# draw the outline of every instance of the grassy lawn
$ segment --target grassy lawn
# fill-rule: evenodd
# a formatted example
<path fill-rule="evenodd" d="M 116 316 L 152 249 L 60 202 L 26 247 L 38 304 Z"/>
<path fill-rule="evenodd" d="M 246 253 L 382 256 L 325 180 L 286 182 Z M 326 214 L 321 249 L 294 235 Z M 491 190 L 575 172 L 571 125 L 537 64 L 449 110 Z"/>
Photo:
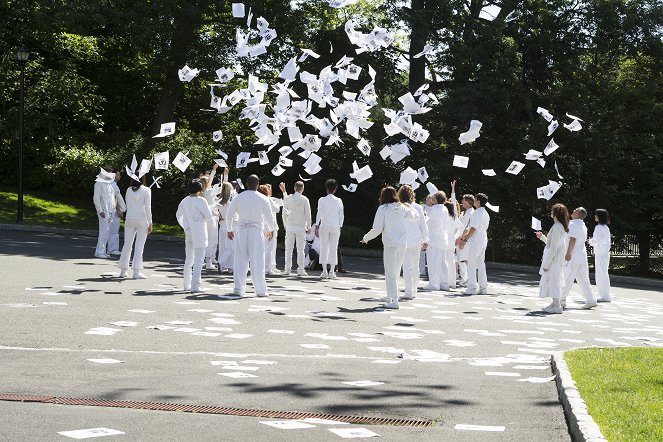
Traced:
<path fill-rule="evenodd" d="M 24 197 L 24 224 L 57 227 L 75 229 L 96 230 L 98 226 L 97 217 L 91 201 L 89 207 L 82 207 L 71 204 L 57 202 L 27 194 Z M 16 223 L 17 203 L 17 197 L 16 193 L 0 191 L 0 223 L 12 224 Z M 153 233 L 158 234 L 183 236 L 181 226 L 176 226 L 161 224 L 155 224 Z"/>
<path fill-rule="evenodd" d="M 589 413 L 600 428 L 604 436 L 611 442 L 663 441 L 663 349 L 653 348 L 611 348 L 609 349 L 582 349 L 566 352 L 565 357 L 580 394 L 587 405 Z"/>

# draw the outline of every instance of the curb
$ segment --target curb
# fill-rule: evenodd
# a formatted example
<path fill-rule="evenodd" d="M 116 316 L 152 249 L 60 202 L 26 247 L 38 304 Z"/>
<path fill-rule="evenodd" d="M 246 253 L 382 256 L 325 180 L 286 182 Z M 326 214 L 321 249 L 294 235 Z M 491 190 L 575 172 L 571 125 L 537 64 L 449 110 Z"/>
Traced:
<path fill-rule="evenodd" d="M 607 442 L 597 425 L 589 414 L 585 403 L 582 399 L 565 361 L 563 352 L 552 352 L 551 361 L 553 371 L 556 376 L 555 380 L 560 400 L 562 404 L 568 427 L 570 433 L 573 441 L 580 442 Z"/>

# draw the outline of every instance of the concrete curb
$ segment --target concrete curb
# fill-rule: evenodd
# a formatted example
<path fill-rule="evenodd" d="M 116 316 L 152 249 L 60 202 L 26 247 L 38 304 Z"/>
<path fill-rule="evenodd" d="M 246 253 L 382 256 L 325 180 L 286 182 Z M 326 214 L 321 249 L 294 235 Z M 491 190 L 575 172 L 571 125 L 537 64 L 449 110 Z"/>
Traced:
<path fill-rule="evenodd" d="M 580 396 L 565 360 L 563 352 L 552 352 L 551 362 L 553 371 L 556 376 L 555 380 L 559 396 L 566 418 L 568 427 L 573 441 L 578 442 L 607 442 L 597 425 L 589 414 L 585 403 Z"/>
<path fill-rule="evenodd" d="M 0 231 L 19 231 L 43 233 L 52 233 L 96 237 L 98 233 L 96 230 L 84 230 L 70 229 L 47 226 L 21 225 L 14 224 L 0 224 Z M 611 282 L 629 285 L 635 285 L 647 287 L 663 288 L 663 280 L 644 278 L 610 275 Z M 538 274 L 539 266 L 534 266 L 506 263 L 492 262 L 488 261 L 486 264 L 487 268 L 500 270 L 515 271 L 526 273 Z M 350 256 L 382 258 L 382 249 L 349 248 L 343 247 L 341 249 L 344 255 Z M 183 242 L 185 238 L 169 235 L 150 235 L 150 240 L 154 240 L 172 242 Z M 278 248 L 283 249 L 283 244 L 280 244 Z M 591 277 L 595 274 L 589 273 Z"/>

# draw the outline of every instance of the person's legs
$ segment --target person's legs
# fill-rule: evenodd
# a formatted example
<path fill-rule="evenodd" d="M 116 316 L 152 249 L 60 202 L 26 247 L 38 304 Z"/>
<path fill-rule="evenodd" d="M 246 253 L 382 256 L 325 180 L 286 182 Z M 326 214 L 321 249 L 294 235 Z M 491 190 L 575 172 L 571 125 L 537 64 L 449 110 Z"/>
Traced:
<path fill-rule="evenodd" d="M 335 276 L 335 267 L 337 263 L 338 253 L 338 247 L 340 236 L 340 228 L 330 228 L 329 239 L 328 262 L 330 266 L 330 276 Z"/>
<path fill-rule="evenodd" d="M 140 272 L 143 268 L 143 256 L 144 248 L 148 234 L 148 224 L 146 220 L 142 220 L 137 223 L 136 224 L 137 233 L 132 267 L 134 276 L 140 275 Z"/>
<path fill-rule="evenodd" d="M 206 268 L 209 270 L 214 268 L 212 262 L 217 250 L 218 246 L 218 218 L 214 217 L 212 219 L 207 221 L 208 241 L 208 245 L 205 251 L 205 257 Z"/>
<path fill-rule="evenodd" d="M 447 266 L 447 280 L 449 287 L 456 287 L 456 267 L 454 251 L 453 245 L 452 247 L 445 250 L 445 258 Z"/>
<path fill-rule="evenodd" d="M 595 255 L 595 277 L 599 301 L 611 301 L 611 291 L 609 275 L 608 271 L 609 267 L 610 255 Z"/>
<path fill-rule="evenodd" d="M 442 248 L 428 246 L 426 255 L 429 281 L 427 289 L 432 290 L 441 290 L 442 274 L 441 276 L 442 269 L 441 262 L 443 261 L 444 251 Z"/>
<path fill-rule="evenodd" d="M 131 222 L 131 220 L 127 220 L 125 224 L 124 234 L 125 236 L 124 243 L 121 255 L 119 262 L 119 266 L 121 271 L 121 276 L 125 276 L 128 269 L 132 251 L 134 239 L 137 233 L 137 229 Z"/>
<path fill-rule="evenodd" d="M 111 254 L 116 255 L 120 253 L 119 242 L 120 244 L 120 239 L 119 234 L 121 217 L 115 211 L 111 216 L 112 220 L 110 226 L 110 228 L 107 249 Z"/>
<path fill-rule="evenodd" d="M 420 247 L 417 246 L 413 247 L 406 247 L 403 263 L 403 274 L 405 290 L 404 291 L 404 298 L 414 298 L 416 295 L 419 278 L 419 257 Z"/>
<path fill-rule="evenodd" d="M 297 241 L 297 236 L 295 232 L 291 230 L 286 229 L 285 240 L 285 263 L 284 272 L 289 273 L 292 269 L 292 257 L 294 248 Z M 299 243 L 297 243 L 298 261 L 299 265 Z"/>
<path fill-rule="evenodd" d="M 193 261 L 193 269 L 191 285 L 191 290 L 195 292 L 200 290 L 201 280 L 201 276 L 203 264 L 205 258 L 206 248 L 201 246 L 200 248 L 194 248 L 193 253 L 194 256 Z"/>
<path fill-rule="evenodd" d="M 301 232 L 296 232 L 294 236 L 295 236 L 296 249 L 297 253 L 297 259 L 298 271 L 305 271 L 305 263 L 304 265 L 305 257 L 306 235 L 304 231 Z M 289 255 L 292 260 L 292 250 Z"/>
<path fill-rule="evenodd" d="M 487 293 L 487 285 L 488 285 L 486 268 L 485 261 L 485 255 L 487 244 L 482 244 L 479 248 L 477 254 L 477 264 L 478 278 L 478 282 L 480 293 L 484 294 Z"/>
<path fill-rule="evenodd" d="M 575 276 L 575 278 L 580 286 L 581 290 L 586 302 L 585 305 L 596 305 L 596 300 L 592 292 L 589 275 L 589 270 L 587 260 L 578 264 L 577 265 L 577 270 Z"/>
<path fill-rule="evenodd" d="M 187 236 L 185 239 L 185 259 L 183 275 L 183 284 L 184 290 L 190 290 L 191 288 L 192 270 L 194 258 L 194 252 L 193 243 L 191 239 Z"/>
<path fill-rule="evenodd" d="M 400 270 L 403 265 L 403 263 L 405 252 L 405 247 L 388 247 L 384 249 L 383 258 L 385 273 L 385 278 L 387 297 L 391 300 L 385 307 L 392 308 L 398 308 L 398 279 L 400 275 Z"/>
<path fill-rule="evenodd" d="M 477 246 L 476 246 L 471 242 L 466 245 L 466 247 L 469 247 L 468 254 L 468 258 L 467 287 L 466 294 L 478 294 L 479 290 L 477 278 L 478 260 L 478 253 L 479 251 Z"/>
<path fill-rule="evenodd" d="M 111 216 L 113 216 L 109 213 L 106 213 L 104 219 L 98 214 L 99 229 L 98 240 L 95 253 L 95 256 L 100 257 L 105 257 L 107 253 L 106 244 L 107 244 L 110 232 Z"/>
<path fill-rule="evenodd" d="M 245 290 L 247 273 L 249 264 L 249 254 L 247 232 L 246 230 L 237 230 L 233 239 L 234 245 L 234 257 L 233 264 L 234 270 L 233 274 L 234 284 L 234 289 L 236 294 L 243 294 Z M 262 247 L 262 242 L 260 242 L 260 246 Z"/>
<path fill-rule="evenodd" d="M 273 238 L 269 241 L 267 241 L 266 245 L 265 264 L 265 268 L 271 273 L 279 272 L 276 265 L 277 238 L 278 230 L 274 230 Z"/>
<path fill-rule="evenodd" d="M 259 296 L 267 296 L 267 290 L 264 270 L 266 265 L 263 241 L 263 235 L 261 231 L 257 229 L 251 229 L 246 232 L 248 254 L 251 268 L 251 277 L 256 295 Z"/>

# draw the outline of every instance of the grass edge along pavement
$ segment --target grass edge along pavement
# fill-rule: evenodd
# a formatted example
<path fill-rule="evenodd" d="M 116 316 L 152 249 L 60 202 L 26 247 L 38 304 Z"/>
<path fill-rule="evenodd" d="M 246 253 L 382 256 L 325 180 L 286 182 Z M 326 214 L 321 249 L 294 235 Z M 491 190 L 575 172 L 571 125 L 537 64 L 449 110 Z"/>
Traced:
<path fill-rule="evenodd" d="M 587 407 L 588 412 L 599 427 L 606 439 L 612 442 L 646 442 L 663 439 L 663 371 L 663 348 L 624 347 L 620 348 L 587 348 L 568 351 L 563 354 L 577 388 Z"/>

